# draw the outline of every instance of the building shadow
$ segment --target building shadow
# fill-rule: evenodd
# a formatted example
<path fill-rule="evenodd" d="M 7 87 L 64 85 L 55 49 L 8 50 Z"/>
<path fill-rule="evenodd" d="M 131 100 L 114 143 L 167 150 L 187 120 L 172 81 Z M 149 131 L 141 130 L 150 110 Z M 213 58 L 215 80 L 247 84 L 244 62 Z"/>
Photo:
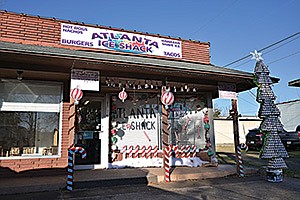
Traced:
<path fill-rule="evenodd" d="M 36 169 L 19 172 L 14 171 L 7 167 L 0 167 L 0 178 L 8 178 L 27 177 L 36 177 L 47 176 L 51 176 L 66 175 L 67 173 L 67 168 L 60 168 L 42 169 Z"/>

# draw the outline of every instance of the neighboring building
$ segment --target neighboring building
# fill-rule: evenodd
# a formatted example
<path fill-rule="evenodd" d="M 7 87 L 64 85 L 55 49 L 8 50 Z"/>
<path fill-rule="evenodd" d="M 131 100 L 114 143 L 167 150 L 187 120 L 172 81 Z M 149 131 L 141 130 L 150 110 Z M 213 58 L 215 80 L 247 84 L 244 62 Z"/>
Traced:
<path fill-rule="evenodd" d="M 212 100 L 218 97 L 218 82 L 235 83 L 237 92 L 245 91 L 256 86 L 252 84 L 253 74 L 215 66 L 210 63 L 210 43 L 189 40 L 114 28 L 22 14 L 0 11 L 0 161 L 0 167 L 5 167 L 17 172 L 28 170 L 46 168 L 63 168 L 67 166 L 68 157 L 67 151 L 73 144 L 84 147 L 88 153 L 86 161 L 76 157 L 74 166 L 82 169 L 107 168 L 120 159 L 125 147 L 156 147 L 160 150 L 167 144 L 196 145 L 201 151 L 207 144 L 209 138 L 213 151 L 215 147 Z M 175 101 L 170 108 L 168 122 L 162 114 L 161 92 L 165 85 L 174 93 Z M 70 96 L 70 90 L 78 86 L 83 90 L 83 97 L 76 108 Z M 118 98 L 125 98 L 127 94 L 117 95 L 125 90 L 129 96 L 123 101 Z M 169 141 L 163 141 L 166 135 Z"/>
<path fill-rule="evenodd" d="M 233 121 L 234 120 L 223 117 L 221 118 L 215 118 L 214 121 L 215 138 L 215 142 L 216 146 L 224 146 L 228 145 L 230 146 L 234 146 L 233 122 Z M 246 116 L 244 117 L 239 117 L 239 122 L 238 120 L 239 128 L 239 135 L 240 143 L 245 143 L 245 137 L 248 132 L 250 129 L 259 128 L 261 121 L 261 119 L 256 116 Z"/>
<path fill-rule="evenodd" d="M 299 87 L 300 87 L 300 79 L 298 79 L 288 82 L 288 86 Z"/>
<path fill-rule="evenodd" d="M 294 100 L 280 103 L 276 104 L 281 113 L 280 119 L 283 125 L 283 126 L 286 131 L 295 131 L 297 126 L 300 125 L 300 99 L 296 100 Z"/>
<path fill-rule="evenodd" d="M 300 99 L 295 99 L 297 100 L 291 100 L 289 101 L 276 104 L 279 109 L 281 113 L 280 119 L 283 125 L 285 130 L 290 131 L 295 131 L 297 126 L 300 125 Z M 300 87 L 300 79 L 295 79 L 295 80 L 288 82 L 288 86 L 296 87 Z"/>

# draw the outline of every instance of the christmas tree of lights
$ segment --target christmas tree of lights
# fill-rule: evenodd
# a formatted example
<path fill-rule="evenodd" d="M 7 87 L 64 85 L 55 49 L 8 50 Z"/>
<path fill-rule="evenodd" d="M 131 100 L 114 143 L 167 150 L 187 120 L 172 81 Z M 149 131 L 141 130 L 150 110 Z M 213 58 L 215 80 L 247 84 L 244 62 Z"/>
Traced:
<path fill-rule="evenodd" d="M 283 125 L 279 119 L 280 115 L 280 111 L 276 106 L 274 102 L 277 99 L 273 92 L 271 86 L 273 83 L 269 75 L 270 73 L 267 66 L 263 62 L 263 58 L 261 57 L 261 53 L 259 53 L 255 50 L 252 54 L 252 59 L 256 59 L 256 65 L 254 71 L 254 81 L 258 88 L 256 101 L 261 104 L 258 112 L 258 116 L 262 119 L 260 126 L 260 130 L 264 135 L 265 138 L 263 146 L 260 152 L 260 158 L 269 160 L 267 167 L 267 177 L 268 181 L 277 182 L 282 181 L 282 170 L 288 168 L 283 158 L 289 158 L 288 154 L 283 144 L 279 135 L 283 130 Z M 276 170 L 281 172 L 281 175 L 275 174 L 270 175 L 270 171 L 274 172 Z"/>

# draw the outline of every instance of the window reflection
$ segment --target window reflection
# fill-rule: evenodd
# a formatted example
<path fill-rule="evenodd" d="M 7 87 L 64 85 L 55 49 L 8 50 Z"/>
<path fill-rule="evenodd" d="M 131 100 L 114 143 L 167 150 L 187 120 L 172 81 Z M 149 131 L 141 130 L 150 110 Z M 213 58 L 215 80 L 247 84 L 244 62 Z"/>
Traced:
<path fill-rule="evenodd" d="M 61 96 L 61 84 L 56 84 L 40 82 L 18 82 L 14 80 L 0 79 L 0 157 L 27 156 L 45 156 L 58 155 L 59 137 L 59 121 L 60 111 L 59 107 Z"/>
<path fill-rule="evenodd" d="M 59 120 L 58 113 L 29 112 L 0 112 L 0 118 L 4 120 L 4 123 L 1 123 L 0 130 L 0 153 L 1 157 L 20 156 L 24 156 L 32 154 L 45 155 L 57 155 L 58 137 L 57 129 Z"/>

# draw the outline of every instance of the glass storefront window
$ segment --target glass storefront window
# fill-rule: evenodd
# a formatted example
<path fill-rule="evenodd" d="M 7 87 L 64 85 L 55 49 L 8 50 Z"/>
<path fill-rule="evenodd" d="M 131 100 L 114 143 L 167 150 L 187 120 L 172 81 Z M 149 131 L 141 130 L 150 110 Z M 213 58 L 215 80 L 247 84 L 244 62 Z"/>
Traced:
<path fill-rule="evenodd" d="M 59 139 L 60 104 L 62 96 L 62 86 L 61 84 L 42 82 L 30 82 L 0 79 L 0 157 L 31 156 L 45 156 L 58 155 Z"/>
<path fill-rule="evenodd" d="M 168 116 L 169 122 L 169 133 L 170 143 L 174 145 L 194 145 L 198 148 L 204 147 L 206 141 L 208 137 L 209 132 L 205 131 L 204 126 L 204 116 L 207 110 L 207 98 L 204 96 L 199 95 L 195 96 L 176 96 L 175 101 L 170 107 L 169 118 Z"/>
<path fill-rule="evenodd" d="M 159 129 L 160 117 L 160 107 L 158 98 L 156 94 L 150 94 L 140 93 L 138 94 L 129 94 L 128 98 L 123 102 L 118 97 L 113 95 L 111 98 L 111 127 L 110 131 L 111 135 L 112 150 L 116 151 L 122 149 L 125 145 L 126 147 L 139 145 L 140 147 L 145 146 L 154 146 L 159 145 L 160 133 Z"/>

